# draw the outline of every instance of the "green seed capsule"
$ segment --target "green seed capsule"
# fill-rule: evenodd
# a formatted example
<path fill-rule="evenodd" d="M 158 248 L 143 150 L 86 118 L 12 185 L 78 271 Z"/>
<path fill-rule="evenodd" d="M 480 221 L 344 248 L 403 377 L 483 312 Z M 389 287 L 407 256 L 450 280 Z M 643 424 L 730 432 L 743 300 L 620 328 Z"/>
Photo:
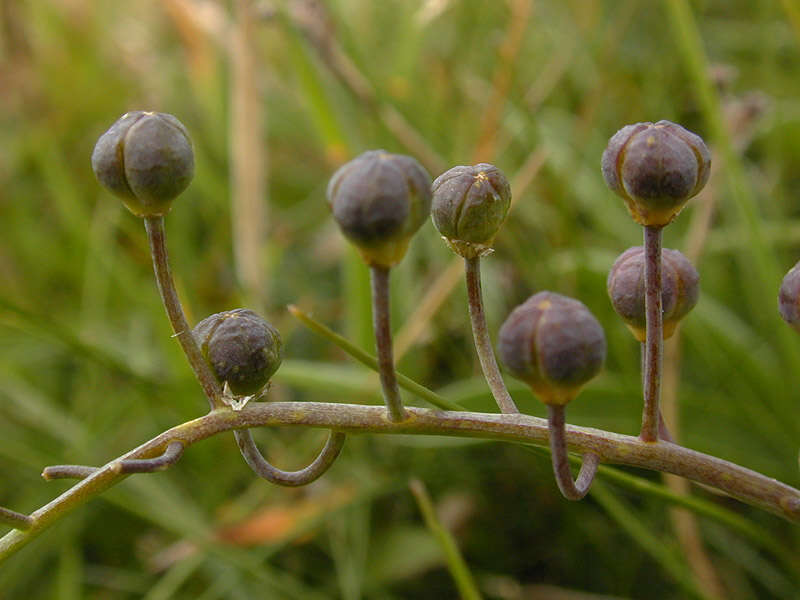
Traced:
<path fill-rule="evenodd" d="M 546 404 L 565 405 L 577 395 L 583 385 L 595 376 L 601 369 L 606 356 L 606 342 L 602 327 L 588 309 L 579 301 L 551 292 L 540 292 L 530 297 L 527 301 L 515 308 L 503 324 L 499 332 L 498 353 L 507 370 L 514 376 L 529 384 L 533 390 Z"/>
<path fill-rule="evenodd" d="M 237 396 L 253 395 L 263 388 L 280 366 L 282 359 L 282 342 L 279 332 L 271 325 L 250 309 L 236 309 L 208 316 L 195 326 L 193 334 L 202 352 L 220 383 L 227 383 L 230 390 Z"/>
<path fill-rule="evenodd" d="M 623 320 L 638 341 L 644 342 L 646 338 L 645 285 L 645 255 L 643 247 L 639 246 L 628 249 L 619 256 L 610 270 L 607 282 L 607 289 L 614 309 Z M 699 298 L 699 275 L 689 260 L 679 251 L 664 248 L 662 252 L 662 296 L 663 340 L 672 336 L 678 323 L 692 310 Z"/>
<path fill-rule="evenodd" d="M 511 188 L 505 176 L 497 167 L 490 164 L 483 163 L 473 166 L 457 166 L 440 175 L 433 183 L 432 217 L 435 226 L 452 250 L 464 258 L 473 258 L 485 255 L 492 251 L 491 245 L 509 210 L 511 199 Z"/>
<path fill-rule="evenodd" d="M 415 159 L 404 155 L 391 154 L 382 150 L 368 151 L 340 167 L 330 180 L 327 190 L 327 200 L 336 221 L 344 234 L 360 251 L 368 265 L 390 267 L 399 262 L 405 254 L 410 239 L 423 223 L 430 213 L 431 199 L 431 182 L 429 174 Z"/>
<path fill-rule="evenodd" d="M 700 137 L 677 124 L 663 120 L 654 124 L 648 122 L 629 125 L 618 131 L 610 140 L 601 160 L 602 173 L 609 188 L 623 198 L 632 217 L 637 223 L 647 226 L 663 226 L 669 224 L 677 215 L 689 199 L 699 193 L 706 183 L 710 173 L 711 158 L 707 146 Z"/>
<path fill-rule="evenodd" d="M 186 128 L 171 114 L 136 111 L 126 113 L 99 138 L 92 155 L 92 167 L 99 182 L 111 192 L 121 198 L 126 207 L 134 214 L 141 217 L 162 216 L 169 212 L 172 201 L 187 188 L 194 175 L 194 157 L 191 142 Z"/>

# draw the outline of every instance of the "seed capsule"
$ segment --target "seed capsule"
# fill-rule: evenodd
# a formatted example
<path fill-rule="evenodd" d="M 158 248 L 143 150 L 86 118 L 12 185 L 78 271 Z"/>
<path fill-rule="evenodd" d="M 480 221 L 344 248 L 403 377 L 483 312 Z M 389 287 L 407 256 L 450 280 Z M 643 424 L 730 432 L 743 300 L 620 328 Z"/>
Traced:
<path fill-rule="evenodd" d="M 431 180 L 426 170 L 412 157 L 377 150 L 367 152 L 340 167 L 330 180 L 327 190 L 327 200 L 336 221 L 344 234 L 359 250 L 368 264 L 389 268 L 399 262 L 405 254 L 410 239 L 423 223 L 430 213 L 431 199 Z"/>
<path fill-rule="evenodd" d="M 194 157 L 191 142 L 186 128 L 171 114 L 136 111 L 126 113 L 99 138 L 92 155 L 92 167 L 99 182 L 111 192 L 121 198 L 126 207 L 134 214 L 141 217 L 166 215 L 169 211 L 173 200 L 186 189 L 194 175 Z"/>
<path fill-rule="evenodd" d="M 792 327 L 800 333 L 800 261 L 783 278 L 779 293 L 778 302 L 778 308 L 781 317 Z"/>
<path fill-rule="evenodd" d="M 644 342 L 646 338 L 645 285 L 645 255 L 643 246 L 629 248 L 618 257 L 611 269 L 607 281 L 608 293 L 614 309 L 626 324 L 638 341 Z M 663 248 L 662 253 L 662 298 L 663 340 L 672 336 L 678 323 L 692 310 L 699 298 L 699 275 L 689 260 L 680 251 Z"/>
<path fill-rule="evenodd" d="M 588 309 L 579 301 L 551 292 L 539 292 L 513 310 L 500 329 L 498 351 L 501 359 L 508 371 L 514 376 L 529 384 L 533 390 L 546 404 L 565 405 L 577 395 L 581 387 L 599 372 L 604 362 L 606 353 L 606 342 L 602 327 Z"/>
<path fill-rule="evenodd" d="M 439 232 L 453 251 L 465 258 L 473 258 L 491 253 L 494 238 L 505 219 L 510 206 L 511 196 L 510 186 L 504 174 L 496 167 L 490 164 L 483 163 L 473 166 L 457 166 L 447 171 L 434 180 L 433 185 L 432 216 L 434 224 Z"/>
<path fill-rule="evenodd" d="M 708 148 L 700 137 L 677 124 L 663 120 L 654 124 L 648 122 L 625 126 L 613 136 L 603 154 L 601 163 L 603 175 L 609 188 L 623 198 L 632 217 L 637 223 L 647 226 L 663 226 L 669 224 L 677 215 L 689 199 L 699 193 L 709 178 L 711 160 Z"/>
<path fill-rule="evenodd" d="M 279 367 L 282 359 L 282 342 L 279 332 L 271 325 L 250 309 L 236 309 L 211 315 L 197 324 L 193 330 L 193 334 L 212 370 L 221 383 L 227 383 L 230 390 L 237 396 L 253 395 L 263 388 Z"/>

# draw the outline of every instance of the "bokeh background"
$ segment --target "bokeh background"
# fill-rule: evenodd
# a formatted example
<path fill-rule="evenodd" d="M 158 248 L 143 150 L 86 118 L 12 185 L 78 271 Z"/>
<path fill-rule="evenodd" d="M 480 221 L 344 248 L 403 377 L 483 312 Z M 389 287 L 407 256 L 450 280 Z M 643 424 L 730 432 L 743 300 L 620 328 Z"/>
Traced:
<path fill-rule="evenodd" d="M 714 170 L 709 185 L 665 232 L 665 246 L 684 250 L 701 272 L 702 298 L 669 349 L 664 395 L 667 419 L 685 445 L 735 461 L 798 486 L 800 339 L 776 314 L 776 295 L 782 276 L 800 256 L 800 7 L 797 1 L 501 0 L 161 1 L 0 0 L 0 504 L 25 512 L 41 506 L 69 485 L 40 480 L 41 468 L 56 463 L 102 464 L 175 424 L 201 415 L 207 405 L 173 338 L 155 290 L 142 223 L 95 183 L 88 161 L 96 138 L 128 109 L 175 113 L 192 133 L 197 160 L 197 177 L 167 219 L 169 249 L 189 320 L 244 305 L 263 313 L 283 333 L 287 356 L 267 399 L 380 403 L 377 377 L 290 317 L 285 305 L 293 302 L 364 348 L 372 349 L 367 271 L 333 226 L 324 197 L 327 180 L 340 163 L 370 148 L 415 155 L 434 177 L 453 165 L 494 162 L 512 181 L 515 205 L 482 272 L 489 324 L 494 332 L 510 310 L 534 291 L 548 289 L 577 297 L 589 306 L 607 330 L 609 353 L 606 370 L 568 409 L 569 422 L 636 434 L 640 418 L 638 346 L 613 314 L 605 289 L 606 274 L 618 253 L 641 242 L 641 232 L 602 181 L 598 162 L 609 136 L 626 123 L 669 118 L 704 136 L 713 152 Z M 567 503 L 556 490 L 547 455 L 521 446 L 444 438 L 352 436 L 333 470 L 308 488 L 287 491 L 256 479 L 239 456 L 231 435 L 223 435 L 192 447 L 178 465 L 165 473 L 135 476 L 81 508 L 0 567 L 0 598 L 309 598 L 457 598 L 443 553 L 408 489 L 412 476 L 425 483 L 444 526 L 451 530 L 485 598 L 798 598 L 800 529 L 770 514 L 654 474 L 620 469 L 601 478 L 586 501 Z M 393 309 L 399 370 L 473 410 L 495 411 L 472 347 L 460 264 L 426 223 L 393 276 Z M 319 431 L 275 429 L 256 432 L 264 452 L 282 467 L 297 468 L 314 455 L 325 436 Z M 541 416 L 543 408 L 522 386 L 508 380 L 522 410 Z M 676 496 L 687 492 L 703 501 L 702 508 L 676 513 Z"/>

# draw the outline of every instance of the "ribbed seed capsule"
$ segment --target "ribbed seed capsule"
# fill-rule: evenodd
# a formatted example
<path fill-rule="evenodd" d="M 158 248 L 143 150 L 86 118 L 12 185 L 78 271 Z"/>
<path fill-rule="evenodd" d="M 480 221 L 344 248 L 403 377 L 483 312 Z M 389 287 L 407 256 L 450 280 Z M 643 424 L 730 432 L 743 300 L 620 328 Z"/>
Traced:
<path fill-rule="evenodd" d="M 623 320 L 638 341 L 644 342 L 646 338 L 645 285 L 645 255 L 643 246 L 629 248 L 618 257 L 611 269 L 607 281 L 608 293 L 614 309 Z M 672 336 L 678 323 L 692 310 L 699 298 L 699 275 L 689 260 L 680 251 L 664 248 L 662 252 L 662 293 L 663 339 L 667 339 Z"/>
<path fill-rule="evenodd" d="M 162 216 L 169 212 L 172 201 L 187 188 L 194 175 L 194 156 L 188 132 L 181 122 L 172 115 L 152 112 L 134 111 L 125 114 L 98 139 L 92 155 L 92 167 L 99 182 L 111 192 L 121 198 L 126 207 L 139 217 Z"/>
<path fill-rule="evenodd" d="M 499 356 L 508 371 L 514 376 L 530 385 L 533 390 L 546 404 L 565 405 L 577 395 L 581 387 L 599 372 L 605 360 L 606 344 L 604 332 L 598 321 L 581 302 L 555 293 L 545 291 L 536 294 L 513 310 L 500 329 L 498 347 Z"/>
<path fill-rule="evenodd" d="M 800 333 L 800 262 L 798 262 L 783 278 L 778 297 L 778 307 L 781 317 L 792 327 Z"/>
<path fill-rule="evenodd" d="M 483 163 L 473 166 L 457 166 L 447 171 L 434 180 L 432 187 L 433 195 L 431 214 L 434 224 L 439 232 L 453 251 L 465 258 L 473 258 L 491 253 L 494 238 L 505 219 L 511 202 L 511 188 L 505 176 L 497 167 L 490 164 Z"/>
<path fill-rule="evenodd" d="M 231 392 L 237 396 L 253 395 L 263 388 L 279 367 L 282 360 L 282 342 L 279 332 L 271 325 L 250 309 L 236 309 L 211 315 L 197 324 L 193 330 L 193 334 L 212 370 L 221 383 L 227 383 Z"/>
<path fill-rule="evenodd" d="M 327 200 L 336 221 L 345 236 L 357 247 L 368 264 L 389 268 L 399 262 L 405 254 L 410 239 L 423 223 L 430 213 L 431 199 L 431 180 L 426 170 L 412 157 L 376 150 L 366 152 L 339 168 L 330 180 L 327 190 Z"/>
<path fill-rule="evenodd" d="M 601 161 L 602 173 L 609 188 L 623 198 L 631 215 L 636 222 L 645 226 L 665 226 L 674 219 L 689 199 L 699 193 L 709 178 L 711 160 L 708 148 L 700 137 L 677 124 L 663 120 L 654 124 L 648 122 L 625 126 L 610 139 Z"/>

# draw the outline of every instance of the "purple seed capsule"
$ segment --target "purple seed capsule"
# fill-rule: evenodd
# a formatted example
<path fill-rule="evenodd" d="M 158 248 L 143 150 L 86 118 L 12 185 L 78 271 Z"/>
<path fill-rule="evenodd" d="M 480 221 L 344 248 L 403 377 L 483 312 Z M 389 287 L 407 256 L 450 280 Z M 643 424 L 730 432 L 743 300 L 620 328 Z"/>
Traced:
<path fill-rule="evenodd" d="M 279 332 L 271 325 L 252 310 L 240 308 L 211 315 L 198 323 L 193 330 L 193 334 L 202 352 L 220 383 L 227 383 L 231 391 L 238 396 L 253 395 L 263 388 L 280 366 L 282 359 L 282 342 Z"/>
<path fill-rule="evenodd" d="M 108 129 L 97 141 L 91 159 L 93 169 L 99 182 L 111 192 L 121 198 L 126 207 L 134 214 L 141 217 L 162 216 L 169 212 L 172 201 L 186 189 L 194 176 L 194 156 L 188 132 L 181 122 L 173 116 L 165 113 L 134 111 L 125 114 Z"/>
<path fill-rule="evenodd" d="M 458 166 L 450 169 L 433 181 L 432 219 L 436 228 L 454 252 L 466 258 L 473 258 L 490 253 L 494 238 L 505 219 L 509 209 L 511 200 L 511 188 L 504 174 L 496 167 L 490 164 L 483 163 L 473 166 Z"/>
<path fill-rule="evenodd" d="M 783 278 L 778 297 L 778 307 L 781 317 L 791 326 L 800 333 L 800 261 Z"/>
<path fill-rule="evenodd" d="M 601 164 L 603 176 L 609 188 L 623 198 L 631 215 L 636 222 L 645 226 L 665 226 L 674 219 L 689 199 L 699 193 L 709 178 L 711 161 L 710 153 L 702 138 L 675 123 L 663 120 L 654 124 L 647 122 L 625 126 L 611 138 L 603 154 Z"/>
<path fill-rule="evenodd" d="M 513 310 L 501 327 L 499 334 L 498 353 L 507 370 L 514 376 L 530 385 L 533 390 L 546 404 L 565 405 L 575 397 L 582 386 L 596 375 L 602 367 L 606 353 L 606 341 L 602 327 L 585 305 L 578 301 L 555 293 L 545 291 L 534 295 Z"/>
<path fill-rule="evenodd" d="M 330 180 L 327 190 L 327 200 L 334 218 L 344 234 L 360 251 L 367 263 L 388 268 L 399 262 L 405 254 L 410 239 L 429 216 L 431 203 L 431 179 L 426 170 L 412 157 L 377 150 L 364 153 L 339 168 Z"/>
<path fill-rule="evenodd" d="M 636 246 L 628 249 L 619 256 L 610 270 L 607 282 L 607 289 L 614 309 L 627 325 L 638 341 L 644 342 L 646 338 L 645 285 L 645 255 L 643 246 Z M 699 296 L 699 275 L 689 260 L 679 251 L 664 248 L 662 252 L 662 294 L 663 338 L 667 339 L 672 336 L 678 323 L 686 316 L 697 303 Z"/>

